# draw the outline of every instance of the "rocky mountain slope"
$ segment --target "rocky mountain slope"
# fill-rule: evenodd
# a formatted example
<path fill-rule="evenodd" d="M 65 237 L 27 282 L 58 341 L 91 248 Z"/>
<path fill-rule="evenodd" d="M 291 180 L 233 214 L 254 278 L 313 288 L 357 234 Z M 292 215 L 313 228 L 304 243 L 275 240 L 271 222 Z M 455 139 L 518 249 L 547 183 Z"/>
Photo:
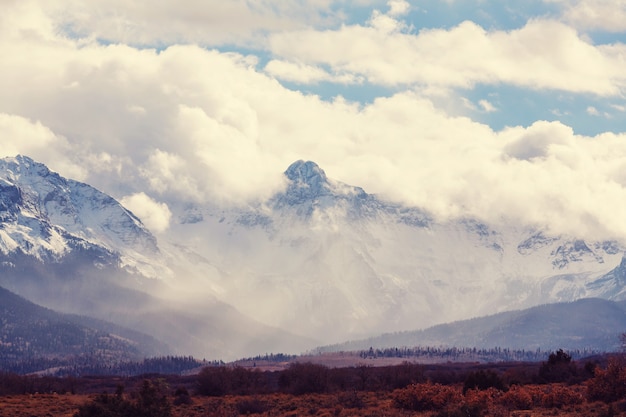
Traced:
<path fill-rule="evenodd" d="M 12 369 L 21 371 L 20 367 L 28 371 L 41 371 L 45 369 L 46 364 L 66 365 L 70 363 L 81 364 L 90 363 L 108 363 L 112 364 L 123 361 L 138 360 L 148 356 L 154 356 L 167 353 L 170 349 L 149 336 L 105 322 L 78 316 L 63 315 L 37 305 L 0 287 L 0 361 L 4 370 Z"/>
<path fill-rule="evenodd" d="M 45 166 L 25 156 L 0 159 L 0 254 L 7 255 L 18 253 L 31 256 L 39 260 L 59 263 L 67 256 L 80 252 L 90 254 L 96 266 L 119 265 L 131 271 L 152 277 L 159 269 L 159 251 L 155 238 L 132 213 L 120 205 L 116 200 L 86 184 L 64 178 L 51 171 Z"/>

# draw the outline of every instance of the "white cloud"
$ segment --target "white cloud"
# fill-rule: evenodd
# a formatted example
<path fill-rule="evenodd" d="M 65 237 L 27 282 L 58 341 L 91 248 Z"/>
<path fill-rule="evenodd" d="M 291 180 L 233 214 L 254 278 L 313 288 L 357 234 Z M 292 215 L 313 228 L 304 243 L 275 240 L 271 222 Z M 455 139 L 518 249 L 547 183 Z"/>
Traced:
<path fill-rule="evenodd" d="M 0 113 L 0 148 L 4 156 L 15 156 L 19 154 L 25 155 L 47 164 L 53 171 L 60 171 L 77 179 L 85 179 L 87 168 L 74 163 L 66 156 L 71 146 L 66 139 L 54 133 L 40 122 L 35 122 L 20 116 Z"/>
<path fill-rule="evenodd" d="M 593 106 L 588 106 L 586 110 L 587 113 L 591 115 L 597 116 L 600 114 L 598 110 Z"/>
<path fill-rule="evenodd" d="M 387 4 L 389 8 L 388 15 L 396 17 L 406 15 L 410 11 L 411 7 L 410 2 L 403 0 L 388 0 Z"/>
<path fill-rule="evenodd" d="M 21 4 L 0 17 L 0 92 L 0 149 L 4 152 L 30 154 L 66 176 L 78 177 L 115 196 L 128 196 L 125 200 L 154 230 L 165 230 L 168 211 L 187 201 L 231 203 L 266 197 L 283 186 L 281 172 L 297 158 L 318 161 L 330 177 L 364 187 L 366 191 L 425 208 L 440 216 L 471 215 L 496 221 L 503 218 L 548 225 L 556 231 L 597 236 L 617 236 L 626 239 L 626 218 L 613 213 L 626 199 L 626 135 L 606 134 L 595 137 L 578 136 L 565 124 L 543 122 L 496 131 L 466 117 L 453 117 L 440 110 L 421 91 L 444 94 L 450 86 L 466 87 L 478 82 L 505 82 L 537 88 L 557 88 L 610 95 L 622 90 L 620 46 L 598 48 L 581 40 L 573 30 L 555 22 L 535 21 L 514 32 L 488 31 L 468 22 L 449 30 L 428 30 L 414 35 L 351 25 L 335 31 L 293 32 L 273 38 L 273 48 L 305 66 L 331 68 L 331 74 L 355 74 L 383 84 L 425 82 L 427 88 L 404 91 L 363 104 L 337 98 L 332 102 L 285 88 L 268 74 L 256 70 L 256 58 L 204 49 L 196 46 L 172 46 L 160 51 L 68 39 L 50 29 L 56 26 Z M 489 111 L 488 102 L 478 102 L 478 110 Z"/>
<path fill-rule="evenodd" d="M 497 109 L 492 103 L 485 99 L 481 99 L 478 103 L 483 111 L 487 113 L 491 113 L 497 111 Z"/>
<path fill-rule="evenodd" d="M 622 105 L 611 104 L 610 107 L 620 112 L 626 112 L 626 106 Z"/>
<path fill-rule="evenodd" d="M 626 31 L 626 0 L 548 0 L 552 3 L 558 3 L 562 5 L 563 19 L 579 28 L 611 32 L 622 32 Z"/>
<path fill-rule="evenodd" d="M 357 84 L 362 83 L 363 78 L 350 73 L 344 74 L 331 74 L 318 66 L 307 65 L 300 63 L 274 59 L 268 62 L 264 69 L 267 73 L 282 80 L 304 84 L 315 84 L 321 82 L 330 82 L 342 84 Z"/>
<path fill-rule="evenodd" d="M 119 202 L 140 218 L 147 228 L 154 232 L 159 233 L 164 232 L 169 226 L 172 214 L 166 203 L 159 203 L 144 193 L 140 192 L 135 194 L 123 197 Z"/>
<path fill-rule="evenodd" d="M 339 73 L 350 73 L 365 77 L 370 83 L 393 86 L 416 84 L 468 88 L 480 83 L 487 84 L 504 83 L 536 89 L 551 89 L 608 96 L 622 94 L 626 86 L 626 76 L 624 72 L 626 46 L 621 44 L 594 46 L 577 34 L 575 30 L 561 23 L 547 20 L 530 20 L 524 27 L 511 31 L 487 31 L 474 23 L 467 21 L 449 30 L 441 29 L 423 30 L 417 34 L 406 33 L 397 30 L 396 20 L 389 16 L 374 13 L 370 26 L 343 26 L 336 30 L 317 31 L 312 29 L 270 35 L 270 49 L 284 60 L 292 60 L 311 66 L 326 65 Z"/>
<path fill-rule="evenodd" d="M 138 45 L 165 45 L 175 43 L 197 43 L 209 46 L 227 44 L 250 45 L 258 45 L 266 33 L 277 31 L 291 30 L 312 25 L 322 26 L 335 25 L 341 21 L 343 14 L 332 12 L 333 0 L 304 0 L 295 2 L 264 0 L 255 1 L 237 0 L 222 1 L 212 0 L 188 0 L 183 4 L 170 1 L 154 2 L 143 0 L 130 2 L 119 0 L 93 0 L 88 2 L 76 0 L 48 0 L 44 2 L 24 0 L 25 3 L 34 4 L 47 15 L 55 17 L 56 29 L 82 37 L 102 39 L 111 42 Z"/>

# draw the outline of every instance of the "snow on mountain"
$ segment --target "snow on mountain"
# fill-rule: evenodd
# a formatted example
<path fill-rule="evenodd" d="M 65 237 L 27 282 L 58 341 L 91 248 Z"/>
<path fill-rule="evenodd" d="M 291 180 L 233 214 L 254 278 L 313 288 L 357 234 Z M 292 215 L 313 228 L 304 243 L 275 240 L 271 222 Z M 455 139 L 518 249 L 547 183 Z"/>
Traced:
<path fill-rule="evenodd" d="M 86 184 L 64 178 L 51 171 L 45 166 L 25 156 L 0 159 L 0 252 L 6 256 L 18 251 L 42 261 L 57 261 L 76 251 L 98 252 L 103 255 L 94 262 L 119 262 L 119 266 L 149 276 L 157 276 L 167 270 L 159 262 L 159 249 L 155 238 L 132 213 L 127 210 L 111 197 Z"/>
<path fill-rule="evenodd" d="M 607 290 L 603 280 L 619 288 L 621 278 L 611 278 L 610 273 L 621 263 L 624 247 L 616 242 L 589 242 L 566 236 L 550 236 L 545 231 L 517 225 L 490 226 L 474 219 L 458 219 L 440 222 L 422 210 L 386 202 L 355 187 L 327 178 L 323 170 L 313 162 L 297 161 L 286 170 L 286 189 L 267 201 L 245 207 L 226 209 L 212 206 L 189 205 L 178 208 L 178 224 L 171 226 L 169 238 L 184 245 L 195 257 L 196 271 L 201 271 L 203 285 L 225 301 L 263 322 L 328 342 L 392 331 L 422 328 L 435 324 L 551 302 L 568 301 L 589 296 L 624 297 L 620 289 Z"/>
<path fill-rule="evenodd" d="M 310 341 L 312 346 L 396 331 L 424 328 L 432 325 L 542 304 L 594 296 L 614 300 L 626 299 L 626 263 L 623 259 L 624 246 L 617 241 L 591 242 L 572 236 L 552 236 L 546 231 L 505 222 L 495 225 L 468 218 L 441 221 L 421 209 L 388 202 L 361 189 L 331 179 L 312 161 L 295 161 L 285 172 L 285 189 L 267 200 L 236 207 L 181 202 L 170 206 L 177 219 L 158 242 L 135 216 L 110 197 L 85 184 L 63 178 L 25 156 L 0 159 L 0 264 L 3 268 L 27 255 L 45 264 L 60 262 L 76 253 L 86 254 L 92 265 L 115 266 L 149 277 L 169 277 L 156 293 L 182 317 L 193 317 L 174 340 L 203 326 L 213 331 L 194 336 L 201 347 L 209 337 L 216 351 L 254 355 L 259 339 L 269 342 L 264 347 L 287 351 Z M 161 328 L 163 312 L 152 314 L 152 305 L 165 305 L 148 300 L 143 313 L 156 317 L 150 329 L 161 331 L 158 337 L 168 337 L 181 323 Z M 123 303 L 119 286 L 110 291 L 110 300 L 121 300 L 115 313 L 117 318 L 133 318 L 132 306 Z M 81 289 L 91 306 L 108 282 L 101 275 L 95 289 L 81 282 Z M 37 297 L 43 305 L 46 292 L 27 283 L 18 288 Z M 67 283 L 68 289 L 59 290 L 59 306 L 76 285 Z M 245 322 L 245 331 L 229 334 L 228 328 Z M 275 346 L 279 333 L 294 346 Z M 73 308 L 83 314 L 88 308 L 74 300 Z M 216 322 L 228 312 L 232 318 L 225 324 Z M 106 305 L 99 305 L 98 316 L 106 316 Z M 126 324 L 139 329 L 144 319 Z M 256 342 L 243 340 L 256 331 Z M 136 301 L 141 293 L 127 298 Z"/>

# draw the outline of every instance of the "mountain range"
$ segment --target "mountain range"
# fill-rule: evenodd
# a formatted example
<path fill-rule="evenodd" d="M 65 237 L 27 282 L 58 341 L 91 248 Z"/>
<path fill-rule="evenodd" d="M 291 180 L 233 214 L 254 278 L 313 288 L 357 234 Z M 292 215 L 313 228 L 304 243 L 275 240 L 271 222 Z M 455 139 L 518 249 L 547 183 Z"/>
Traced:
<path fill-rule="evenodd" d="M 487 316 L 438 325 L 426 329 L 391 333 L 361 340 L 356 340 L 318 348 L 320 352 L 365 350 L 370 348 L 379 349 L 398 347 L 464 347 L 484 349 L 499 348 L 533 351 L 539 349 L 544 351 L 569 350 L 609 352 L 622 349 L 620 335 L 626 331 L 626 301 L 613 301 L 595 298 L 587 298 L 574 301 L 541 305 L 521 310 L 509 311 Z"/>
<path fill-rule="evenodd" d="M 62 177 L 25 156 L 0 159 L 0 285 L 40 305 L 66 313 L 87 315 L 146 333 L 168 344 L 175 352 L 210 358 L 231 358 L 268 352 L 298 352 L 314 346 L 433 326 L 438 324 L 558 302 L 568 302 L 590 297 L 611 300 L 624 300 L 626 265 L 623 243 L 615 241 L 589 241 L 573 236 L 556 236 L 536 227 L 509 223 L 488 224 L 472 218 L 440 219 L 421 209 L 394 203 L 330 178 L 312 161 L 295 161 L 285 172 L 283 190 L 266 200 L 232 206 L 184 201 L 170 205 L 175 218 L 167 231 L 154 236 L 135 215 L 111 197 L 85 184 Z"/>

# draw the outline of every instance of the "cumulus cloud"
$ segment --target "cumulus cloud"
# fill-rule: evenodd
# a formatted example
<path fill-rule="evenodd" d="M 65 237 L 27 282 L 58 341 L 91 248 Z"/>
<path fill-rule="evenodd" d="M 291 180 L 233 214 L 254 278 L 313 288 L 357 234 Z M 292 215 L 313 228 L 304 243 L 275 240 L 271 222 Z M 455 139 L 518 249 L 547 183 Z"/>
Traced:
<path fill-rule="evenodd" d="M 612 32 L 622 32 L 626 31 L 626 0 L 547 0 L 548 2 L 560 4 L 562 8 L 563 19 L 579 28 Z"/>
<path fill-rule="evenodd" d="M 174 2 L 154 2 L 143 0 L 130 2 L 118 0 L 94 0 L 86 2 L 77 0 L 49 0 L 45 2 L 32 1 L 48 15 L 54 16 L 57 29 L 75 36 L 102 39 L 108 42 L 150 46 L 168 45 L 174 43 L 197 43 L 207 46 L 213 46 L 225 44 L 258 45 L 266 33 L 302 28 L 311 25 L 322 26 L 338 24 L 342 19 L 341 13 L 333 12 L 335 1 L 329 0 L 275 1 L 269 0 L 251 1 L 239 0 L 222 1 L 212 0 L 190 0 L 182 4 Z"/>
<path fill-rule="evenodd" d="M 370 83 L 393 86 L 414 84 L 469 88 L 477 84 L 489 84 L 504 83 L 536 89 L 544 88 L 609 96 L 622 94 L 626 86 L 626 77 L 623 71 L 626 46 L 621 44 L 596 46 L 590 43 L 569 26 L 551 20 L 531 20 L 521 28 L 509 31 L 493 30 L 488 31 L 473 22 L 466 21 L 451 29 L 425 29 L 416 34 L 397 30 L 399 24 L 392 16 L 375 13 L 367 26 L 355 25 L 322 31 L 311 29 L 271 34 L 270 45 L 272 52 L 286 60 L 293 60 L 310 66 L 327 65 L 335 72 L 356 74 L 363 77 Z"/>
<path fill-rule="evenodd" d="M 411 8 L 410 2 L 403 0 L 390 0 L 386 3 L 389 7 L 388 15 L 397 17 L 402 16 L 408 13 Z"/>
<path fill-rule="evenodd" d="M 151 231 L 159 233 L 163 232 L 168 229 L 172 214 L 167 204 L 158 202 L 147 195 L 143 192 L 140 192 L 135 194 L 123 197 L 120 201 L 120 203 L 134 213 Z"/>
<path fill-rule="evenodd" d="M 563 123 L 539 121 L 529 126 L 510 127 L 499 131 L 465 117 L 455 117 L 436 107 L 422 91 L 445 91 L 447 87 L 497 82 L 609 95 L 620 93 L 624 78 L 619 45 L 601 47 L 588 44 L 573 30 L 557 22 L 533 21 L 515 31 L 487 31 L 470 21 L 448 30 L 433 29 L 414 34 L 356 25 L 322 31 L 297 31 L 273 36 L 271 47 L 288 62 L 302 63 L 301 73 L 320 67 L 330 74 L 350 74 L 383 84 L 428 82 L 428 89 L 407 89 L 362 104 L 341 98 L 329 100 L 285 88 L 272 75 L 257 69 L 258 61 L 254 56 L 210 50 L 191 45 L 173 45 L 158 51 L 118 44 L 104 45 L 86 39 L 71 39 L 55 30 L 49 16 L 28 7 L 28 3 L 17 2 L 0 16 L 0 92 L 0 147 L 4 153 L 26 153 L 52 166 L 63 175 L 80 178 L 115 196 L 127 196 L 122 200 L 155 231 L 165 230 L 177 205 L 192 202 L 230 204 L 265 198 L 283 187 L 282 171 L 296 159 L 313 159 L 325 169 L 328 176 L 400 202 L 420 206 L 440 217 L 470 215 L 493 221 L 503 218 L 552 227 L 553 231 L 581 235 L 626 238 L 626 219 L 613 212 L 626 198 L 626 137 L 622 134 L 605 134 L 594 137 L 579 136 Z M 490 111 L 489 102 L 478 102 L 477 110 Z"/>
<path fill-rule="evenodd" d="M 315 84 L 321 82 L 329 82 L 343 84 L 361 84 L 364 78 L 351 73 L 337 74 L 332 74 L 320 67 L 295 62 L 273 59 L 267 63 L 264 69 L 267 73 L 282 80 L 292 82 L 303 84 Z"/>
<path fill-rule="evenodd" d="M 8 156 L 25 155 L 47 164 L 53 170 L 63 172 L 76 179 L 85 179 L 86 175 L 86 168 L 74 163 L 67 156 L 67 152 L 72 148 L 66 139 L 54 133 L 40 122 L 34 122 L 26 118 L 15 115 L 0 113 L 0 148 L 3 153 L 0 157 Z"/>
<path fill-rule="evenodd" d="M 504 148 L 504 154 L 517 159 L 527 161 L 536 158 L 543 158 L 547 156 L 549 148 L 552 144 L 561 144 L 574 134 L 572 129 L 557 122 L 550 123 L 544 122 L 537 122 L 523 134 L 508 143 Z"/>

